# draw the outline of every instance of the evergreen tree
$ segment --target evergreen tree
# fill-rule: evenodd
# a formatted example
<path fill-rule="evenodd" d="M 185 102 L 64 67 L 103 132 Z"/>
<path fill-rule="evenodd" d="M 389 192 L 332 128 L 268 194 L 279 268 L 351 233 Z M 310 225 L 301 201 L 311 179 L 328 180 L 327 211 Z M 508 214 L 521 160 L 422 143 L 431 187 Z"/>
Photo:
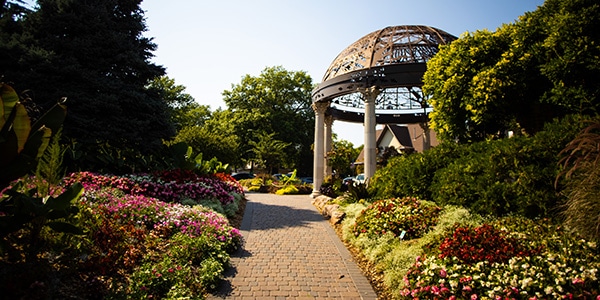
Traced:
<path fill-rule="evenodd" d="M 141 0 L 107 0 L 103 1 L 71 0 L 38 0 L 38 9 L 25 17 L 24 36 L 28 44 L 28 51 L 20 57 L 19 68 L 6 74 L 22 88 L 31 89 L 34 93 L 34 100 L 43 107 L 67 96 L 68 113 L 63 135 L 77 142 L 87 154 L 93 154 L 98 144 L 108 144 L 113 147 L 131 150 L 135 153 L 149 153 L 161 147 L 162 140 L 174 136 L 174 129 L 169 119 L 167 105 L 157 90 L 146 88 L 152 80 L 165 74 L 164 68 L 149 61 L 156 46 L 151 40 L 142 35 L 146 28 L 143 12 L 140 7 Z"/>

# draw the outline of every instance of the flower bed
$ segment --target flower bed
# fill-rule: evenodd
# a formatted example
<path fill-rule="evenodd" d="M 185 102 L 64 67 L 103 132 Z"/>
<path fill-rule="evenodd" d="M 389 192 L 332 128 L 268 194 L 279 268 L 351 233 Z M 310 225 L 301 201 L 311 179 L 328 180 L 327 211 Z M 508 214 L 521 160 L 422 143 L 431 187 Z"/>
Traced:
<path fill-rule="evenodd" d="M 82 235 L 67 235 L 46 229 L 42 233 L 43 244 L 35 261 L 25 260 L 25 255 L 17 253 L 28 250 L 22 244 L 27 228 L 5 237 L 4 243 L 11 248 L 0 257 L 0 287 L 8 298 L 39 298 L 40 294 L 48 298 L 60 299 L 73 298 L 158 299 L 200 299 L 216 285 L 229 261 L 229 254 L 241 244 L 242 237 L 238 229 L 231 227 L 226 217 L 205 206 L 183 205 L 177 202 L 190 202 L 188 197 L 195 197 L 200 202 L 207 198 L 223 206 L 231 207 L 233 202 L 243 194 L 240 186 L 226 175 L 218 175 L 211 177 L 197 177 L 185 172 L 172 172 L 150 175 L 108 176 L 84 172 L 72 174 L 64 180 L 65 187 L 77 181 L 85 185 L 85 191 L 75 204 L 76 212 L 68 221 L 84 231 Z M 24 188 L 32 186 L 25 183 Z"/>
<path fill-rule="evenodd" d="M 143 195 L 156 198 L 166 202 L 180 203 L 186 199 L 198 201 L 212 199 L 217 200 L 224 205 L 231 203 L 234 199 L 233 193 L 243 194 L 243 189 L 236 180 L 225 174 L 217 174 L 210 176 L 199 176 L 190 171 L 183 170 L 160 171 L 152 174 L 139 174 L 124 176 L 104 175 L 87 172 L 74 173 L 65 179 L 65 184 L 68 185 L 75 182 L 79 182 L 83 184 L 85 188 L 110 187 L 118 188 L 129 194 Z"/>
<path fill-rule="evenodd" d="M 390 217 L 389 213 L 397 210 L 390 204 L 397 200 L 391 199 L 366 205 L 357 203 L 341 208 L 348 214 L 342 224 L 342 238 L 360 252 L 362 258 L 368 260 L 369 272 L 378 281 L 379 295 L 382 299 L 600 299 L 600 260 L 597 244 L 583 240 L 548 220 L 533 220 L 517 217 L 506 217 L 486 220 L 462 208 L 447 206 L 440 212 L 437 221 L 430 224 L 432 228 L 419 237 L 404 241 L 389 230 L 382 234 L 382 230 L 377 229 L 374 234 L 357 234 L 356 227 L 365 222 L 376 224 L 376 228 L 391 228 L 399 222 Z M 418 218 L 413 215 L 403 215 L 405 219 L 412 220 L 399 227 L 408 232 L 406 226 Z M 416 211 L 421 218 L 428 213 Z M 409 205 L 405 205 L 402 211 L 408 210 Z"/>

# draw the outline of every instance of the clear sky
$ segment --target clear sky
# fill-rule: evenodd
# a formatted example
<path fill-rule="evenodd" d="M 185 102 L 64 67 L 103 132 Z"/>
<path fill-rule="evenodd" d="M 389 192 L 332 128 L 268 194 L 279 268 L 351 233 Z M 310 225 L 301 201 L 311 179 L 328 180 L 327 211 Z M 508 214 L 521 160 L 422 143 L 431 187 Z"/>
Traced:
<path fill-rule="evenodd" d="M 306 71 L 315 83 L 320 83 L 326 70 L 335 57 L 345 48 L 368 33 L 390 26 L 399 25 L 428 25 L 448 32 L 456 36 L 482 29 L 493 31 L 501 25 L 513 22 L 527 11 L 534 11 L 544 0 L 365 0 L 361 1 L 303 0 L 225 0 L 219 1 L 191 0 L 144 0 L 142 4 L 148 29 L 145 36 L 152 37 L 158 46 L 153 62 L 166 67 L 168 77 L 175 79 L 176 84 L 186 86 L 186 92 L 193 96 L 199 104 L 211 106 L 211 110 L 226 107 L 221 93 L 239 83 L 244 75 L 258 76 L 265 67 L 281 66 L 290 71 Z M 361 124 L 336 121 L 332 130 L 342 139 L 350 141 L 356 146 L 363 145 L 363 128 Z"/>

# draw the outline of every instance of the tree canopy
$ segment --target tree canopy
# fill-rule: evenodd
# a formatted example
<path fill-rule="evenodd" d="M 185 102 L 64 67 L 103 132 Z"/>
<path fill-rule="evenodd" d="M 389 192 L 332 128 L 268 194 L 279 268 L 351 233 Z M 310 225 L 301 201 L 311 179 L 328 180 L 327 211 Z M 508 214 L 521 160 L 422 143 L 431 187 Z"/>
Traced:
<path fill-rule="evenodd" d="M 314 113 L 311 108 L 311 92 L 313 88 L 312 79 L 303 71 L 288 71 L 280 66 L 265 68 L 258 77 L 248 75 L 244 76 L 239 84 L 232 85 L 231 90 L 223 91 L 224 101 L 233 115 L 231 122 L 235 125 L 237 135 L 240 139 L 240 150 L 241 160 L 250 161 L 253 157 L 253 144 L 249 142 L 259 143 L 258 137 L 262 134 L 273 134 L 272 138 L 287 144 L 281 161 L 284 166 L 296 168 L 300 174 L 310 174 L 312 169 L 312 152 L 310 148 L 314 138 Z"/>
<path fill-rule="evenodd" d="M 429 102 L 435 108 L 431 115 L 432 127 L 442 139 L 468 142 L 500 137 L 508 131 L 532 134 L 542 129 L 544 124 L 553 118 L 572 113 L 597 114 L 599 108 L 598 93 L 600 84 L 595 79 L 599 74 L 600 41 L 597 30 L 600 17 L 600 5 L 594 1 L 584 0 L 548 0 L 534 12 L 525 13 L 517 22 L 503 25 L 494 32 L 483 30 L 465 34 L 449 45 L 443 46 L 438 54 L 428 62 L 428 69 L 424 76 L 424 92 L 430 97 Z"/>

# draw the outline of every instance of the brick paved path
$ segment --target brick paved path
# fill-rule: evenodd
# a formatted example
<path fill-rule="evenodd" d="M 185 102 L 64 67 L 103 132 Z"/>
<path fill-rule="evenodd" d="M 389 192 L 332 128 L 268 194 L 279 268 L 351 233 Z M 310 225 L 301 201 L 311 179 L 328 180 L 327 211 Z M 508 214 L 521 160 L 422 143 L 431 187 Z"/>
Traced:
<path fill-rule="evenodd" d="M 270 194 L 247 193 L 248 201 L 241 228 L 245 241 L 243 248 L 232 257 L 232 268 L 227 272 L 225 280 L 214 295 L 210 295 L 208 299 L 376 299 L 376 294 L 353 260 L 350 254 L 328 223 L 317 211 L 311 203 L 311 198 L 307 195 L 282 196 Z"/>

